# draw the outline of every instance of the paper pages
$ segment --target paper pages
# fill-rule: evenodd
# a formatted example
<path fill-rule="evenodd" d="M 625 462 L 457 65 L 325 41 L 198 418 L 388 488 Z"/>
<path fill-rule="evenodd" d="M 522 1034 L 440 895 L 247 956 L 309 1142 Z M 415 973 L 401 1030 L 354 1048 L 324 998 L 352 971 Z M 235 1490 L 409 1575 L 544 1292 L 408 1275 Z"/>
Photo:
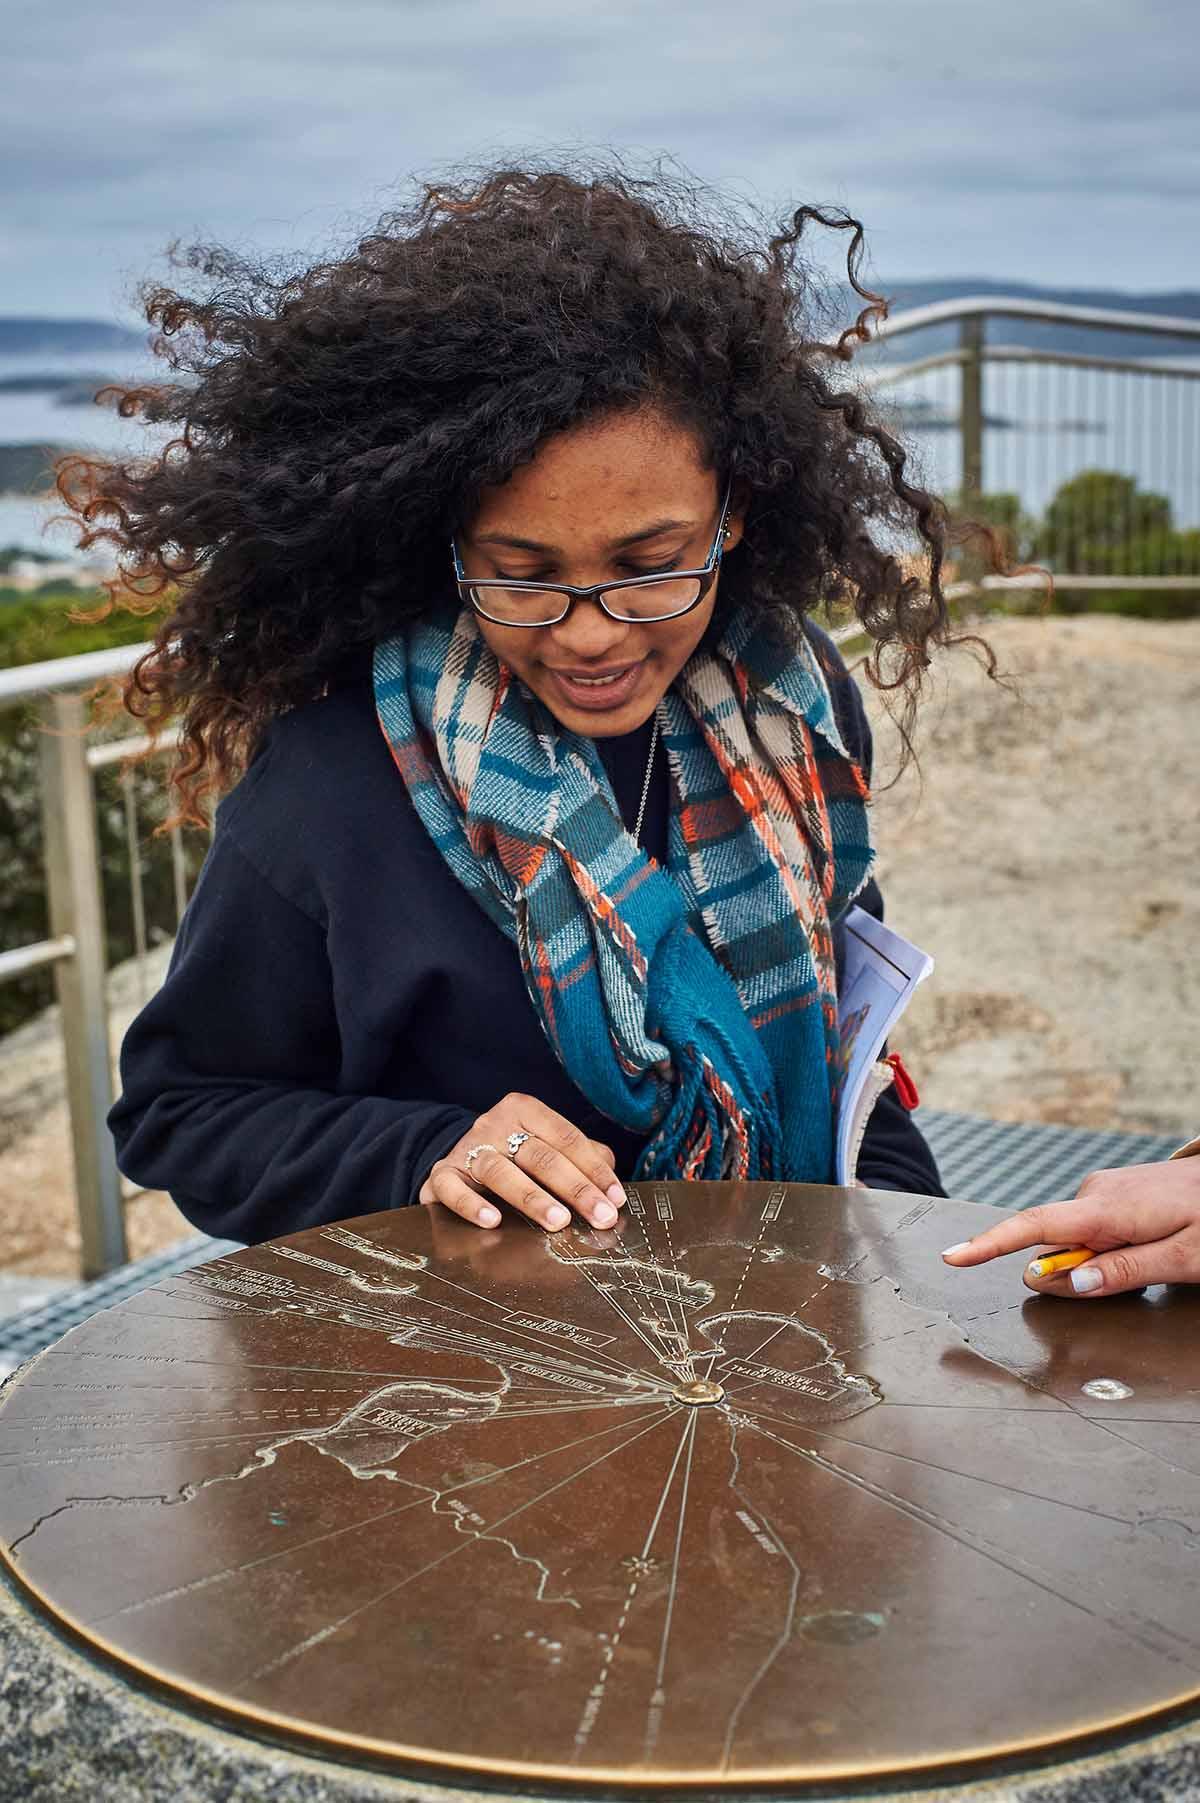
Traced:
<path fill-rule="evenodd" d="M 865 1125 L 879 1095 L 892 1079 L 890 1069 L 877 1063 L 883 1046 L 916 989 L 934 968 L 934 959 L 855 905 L 845 916 L 845 961 L 839 995 L 840 1077 L 836 1148 L 836 1181 L 844 1186 L 852 1182 Z"/>

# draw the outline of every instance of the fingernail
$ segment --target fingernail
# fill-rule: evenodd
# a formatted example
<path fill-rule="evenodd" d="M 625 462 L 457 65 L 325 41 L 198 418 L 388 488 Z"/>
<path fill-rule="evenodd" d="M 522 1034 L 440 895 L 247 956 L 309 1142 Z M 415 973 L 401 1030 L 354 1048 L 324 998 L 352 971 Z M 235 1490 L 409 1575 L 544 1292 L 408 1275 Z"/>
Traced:
<path fill-rule="evenodd" d="M 1097 1290 L 1103 1286 L 1103 1272 L 1094 1265 L 1082 1265 L 1070 1271 L 1070 1279 L 1073 1290 L 1077 1293 L 1089 1293 Z"/>
<path fill-rule="evenodd" d="M 570 1211 L 562 1205 L 555 1204 L 546 1210 L 546 1221 L 550 1226 L 559 1227 L 566 1225 L 570 1218 Z"/>
<path fill-rule="evenodd" d="M 608 1199 L 618 1209 L 625 1203 L 626 1199 L 624 1188 L 620 1183 L 614 1183 L 605 1192 Z"/>
<path fill-rule="evenodd" d="M 497 1226 L 501 1218 L 499 1210 L 489 1204 L 482 1204 L 479 1209 L 477 1218 L 480 1225 L 487 1227 Z"/>
<path fill-rule="evenodd" d="M 598 1226 L 605 1227 L 612 1225 L 617 1218 L 617 1209 L 608 1202 L 599 1202 L 593 1210 L 593 1223 Z"/>
<path fill-rule="evenodd" d="M 960 1242 L 943 1250 L 941 1257 L 946 1258 L 951 1257 L 963 1252 L 969 1248 L 970 1242 Z"/>

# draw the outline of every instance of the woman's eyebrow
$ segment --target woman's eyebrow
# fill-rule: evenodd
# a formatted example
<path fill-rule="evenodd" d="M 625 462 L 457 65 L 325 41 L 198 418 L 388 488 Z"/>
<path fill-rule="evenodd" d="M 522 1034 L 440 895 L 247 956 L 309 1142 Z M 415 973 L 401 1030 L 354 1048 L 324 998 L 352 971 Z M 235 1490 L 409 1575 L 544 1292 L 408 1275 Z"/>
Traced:
<path fill-rule="evenodd" d="M 610 549 L 623 549 L 670 532 L 680 530 L 695 531 L 695 521 L 665 519 L 611 542 Z M 497 545 L 547 554 L 561 554 L 560 547 L 505 533 L 472 535 L 475 545 Z"/>
<path fill-rule="evenodd" d="M 613 549 L 626 548 L 630 546 L 659 536 L 667 533 L 681 530 L 694 531 L 697 525 L 693 521 L 665 519 L 634 533 L 613 542 Z"/>

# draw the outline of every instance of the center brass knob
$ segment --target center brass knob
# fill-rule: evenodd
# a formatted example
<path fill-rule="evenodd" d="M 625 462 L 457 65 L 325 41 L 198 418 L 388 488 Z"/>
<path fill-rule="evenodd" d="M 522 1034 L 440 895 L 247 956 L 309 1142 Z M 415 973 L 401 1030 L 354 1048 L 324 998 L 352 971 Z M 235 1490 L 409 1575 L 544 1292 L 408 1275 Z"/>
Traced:
<path fill-rule="evenodd" d="M 690 1406 L 697 1406 L 717 1403 L 723 1399 L 725 1393 L 722 1386 L 714 1382 L 706 1380 L 695 1380 L 678 1386 L 672 1391 L 675 1399 Z"/>

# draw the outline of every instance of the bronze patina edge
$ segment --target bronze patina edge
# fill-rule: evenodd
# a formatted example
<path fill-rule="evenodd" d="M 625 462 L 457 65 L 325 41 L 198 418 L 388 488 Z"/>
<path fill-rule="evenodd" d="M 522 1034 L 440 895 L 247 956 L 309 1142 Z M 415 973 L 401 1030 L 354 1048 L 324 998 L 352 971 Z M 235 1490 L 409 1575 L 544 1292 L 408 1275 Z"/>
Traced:
<path fill-rule="evenodd" d="M 789 1767 L 696 1770 L 594 1766 L 582 1774 L 577 1767 L 465 1755 L 450 1757 L 437 1752 L 314 1726 L 297 1718 L 254 1707 L 178 1678 L 128 1653 L 64 1613 L 39 1586 L 21 1572 L 6 1543 L 0 1540 L 0 1569 L 19 1595 L 31 1598 L 40 1613 L 75 1646 L 120 1671 L 136 1674 L 159 1699 L 177 1702 L 197 1718 L 226 1725 L 268 1744 L 288 1746 L 311 1757 L 327 1756 L 342 1765 L 365 1764 L 380 1772 L 448 1781 L 461 1774 L 494 1789 L 511 1780 L 540 1790 L 571 1789 L 581 1794 L 713 1791 L 771 1793 L 786 1787 L 888 1785 L 911 1789 L 914 1779 L 952 1780 L 958 1773 L 979 1782 L 1029 1763 L 1043 1767 L 1059 1754 L 1069 1760 L 1113 1749 L 1135 1734 L 1159 1732 L 1180 1725 L 1200 1711 L 1200 1685 L 1158 1703 L 1152 1709 L 1085 1723 L 1070 1732 L 891 1763 L 847 1762 Z"/>

